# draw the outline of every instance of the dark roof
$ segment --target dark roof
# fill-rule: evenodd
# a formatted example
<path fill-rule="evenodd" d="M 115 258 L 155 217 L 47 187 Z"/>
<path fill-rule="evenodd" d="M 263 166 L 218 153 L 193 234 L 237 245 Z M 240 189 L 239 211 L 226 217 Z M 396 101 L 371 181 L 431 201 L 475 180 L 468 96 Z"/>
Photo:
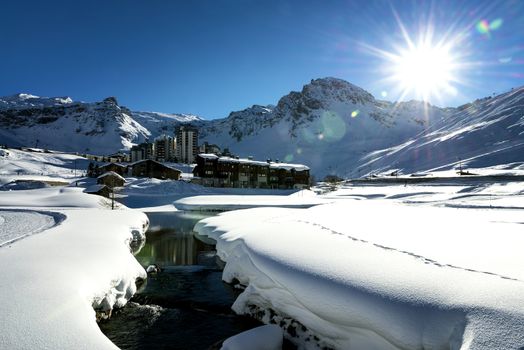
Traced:
<path fill-rule="evenodd" d="M 163 167 L 171 169 L 179 172 L 182 173 L 182 171 L 176 168 L 166 165 L 163 163 L 150 159 L 143 159 L 145 160 L 140 160 L 129 164 L 130 167 L 132 167 L 138 164 L 146 162 L 150 162 L 155 163 Z"/>
<path fill-rule="evenodd" d="M 127 165 L 122 164 L 113 162 L 107 162 L 109 163 L 104 163 L 104 164 L 99 166 L 99 168 L 102 168 L 107 166 L 114 165 L 118 166 L 122 168 L 127 168 Z"/>
<path fill-rule="evenodd" d="M 101 184 L 96 184 L 98 185 L 92 185 L 86 188 L 83 192 L 86 193 L 97 193 L 103 189 L 106 188 L 110 189 L 105 185 Z"/>

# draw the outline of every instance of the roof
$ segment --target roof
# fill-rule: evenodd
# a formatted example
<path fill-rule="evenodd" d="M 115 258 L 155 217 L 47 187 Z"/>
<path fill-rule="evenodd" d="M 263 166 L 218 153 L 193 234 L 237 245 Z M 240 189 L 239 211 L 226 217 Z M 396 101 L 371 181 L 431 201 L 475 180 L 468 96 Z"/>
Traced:
<path fill-rule="evenodd" d="M 270 165 L 266 162 L 253 160 L 244 158 L 239 158 L 239 159 L 223 156 L 225 157 L 221 157 L 217 160 L 220 162 L 226 162 L 233 163 L 246 164 L 262 166 L 266 166 Z"/>
<path fill-rule="evenodd" d="M 305 165 L 301 164 L 281 163 L 272 162 L 270 163 L 242 158 L 238 159 L 229 157 L 221 157 L 217 160 L 220 162 L 224 162 L 244 164 L 248 164 L 262 166 L 268 166 L 274 169 L 280 169 L 301 171 L 310 170 L 310 168 Z"/>
<path fill-rule="evenodd" d="M 205 159 L 209 159 L 214 160 L 220 158 L 217 155 L 208 153 L 201 153 L 196 156 L 198 156 Z"/>
<path fill-rule="evenodd" d="M 152 162 L 157 164 L 163 167 L 168 168 L 172 170 L 178 171 L 178 172 L 182 173 L 182 171 L 176 168 L 166 165 L 163 163 L 150 159 L 143 159 L 145 160 L 140 160 L 129 164 L 128 166 L 133 167 L 141 163 L 148 162 Z"/>
<path fill-rule="evenodd" d="M 121 163 L 107 162 L 109 163 L 104 163 L 104 164 L 99 166 L 99 168 L 102 168 L 108 166 L 113 165 L 124 168 L 127 168 L 127 165 L 119 164 Z"/>
<path fill-rule="evenodd" d="M 86 188 L 83 192 L 86 193 L 97 193 L 101 190 L 105 188 L 109 189 L 106 185 L 100 184 L 95 184 L 97 185 L 92 185 Z"/>
<path fill-rule="evenodd" d="M 111 176 L 116 177 L 124 181 L 126 180 L 120 175 L 115 172 L 111 171 L 108 171 L 101 175 L 96 178 L 99 179 L 109 176 Z"/>
<path fill-rule="evenodd" d="M 273 162 L 271 163 L 270 164 L 270 168 L 275 169 L 280 169 L 291 170 L 293 169 L 297 171 L 303 171 L 310 170 L 310 168 L 304 165 L 300 164 L 282 163 L 277 163 Z"/>

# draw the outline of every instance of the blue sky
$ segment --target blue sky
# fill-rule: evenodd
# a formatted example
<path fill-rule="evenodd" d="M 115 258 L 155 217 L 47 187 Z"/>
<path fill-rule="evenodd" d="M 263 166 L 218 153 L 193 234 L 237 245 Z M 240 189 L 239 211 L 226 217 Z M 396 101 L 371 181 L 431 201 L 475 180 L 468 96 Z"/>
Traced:
<path fill-rule="evenodd" d="M 446 40 L 455 42 L 452 52 L 456 65 L 453 84 L 454 92 L 428 97 L 429 101 L 440 106 L 455 106 L 477 98 L 505 91 L 524 84 L 524 1 L 303 1 L 252 1 L 248 0 L 212 1 L 123 0 L 51 1 L 11 1 L 2 3 L 0 16 L 0 96 L 26 92 L 42 96 L 71 96 L 74 100 L 93 101 L 115 95 L 121 104 L 136 110 L 191 113 L 209 118 L 226 117 L 230 112 L 256 104 L 276 104 L 279 98 L 292 90 L 297 90 L 314 78 L 333 76 L 349 81 L 369 91 L 378 98 L 396 101 L 401 95 L 398 82 L 391 78 L 391 63 L 382 53 L 396 53 L 407 44 L 400 25 L 413 41 L 431 28 L 435 42 Z M 417 96 L 409 92 L 402 98 L 409 99 Z"/>

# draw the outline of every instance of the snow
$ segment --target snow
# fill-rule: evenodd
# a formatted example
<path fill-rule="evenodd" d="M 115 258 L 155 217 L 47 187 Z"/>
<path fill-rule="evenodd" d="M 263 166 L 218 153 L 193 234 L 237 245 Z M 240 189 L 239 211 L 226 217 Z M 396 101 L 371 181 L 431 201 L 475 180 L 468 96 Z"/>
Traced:
<path fill-rule="evenodd" d="M 15 349 L 53 348 L 60 349 L 116 349 L 115 345 L 103 335 L 97 325 L 94 308 L 108 312 L 114 307 L 122 307 L 136 291 L 135 279 L 146 277 L 146 273 L 130 252 L 129 241 L 143 236 L 149 221 L 142 212 L 127 209 L 119 210 L 104 209 L 99 197 L 82 193 L 82 188 L 47 188 L 34 190 L 5 192 L 0 195 L 0 254 L 0 329 L 0 343 L 2 348 Z M 19 209 L 15 207 L 33 207 L 35 210 Z"/>
<path fill-rule="evenodd" d="M 59 217 L 43 213 L 32 211 L 24 211 L 2 210 L 0 208 L 0 247 L 13 242 L 24 237 L 41 232 L 55 225 L 57 221 L 60 221 Z"/>
<path fill-rule="evenodd" d="M 247 349 L 256 350 L 281 350 L 283 337 L 282 331 L 277 325 L 265 325 L 241 333 L 225 340 L 222 346 L 221 350 L 243 350 Z"/>
<path fill-rule="evenodd" d="M 117 173 L 113 171 L 108 171 L 101 175 L 96 178 L 101 179 L 108 176 L 116 177 L 117 178 L 125 181 L 124 177 L 123 177 Z"/>
<path fill-rule="evenodd" d="M 276 207 L 299 208 L 306 208 L 325 203 L 326 201 L 313 196 L 311 191 L 305 190 L 289 195 L 215 195 L 187 197 L 177 200 L 173 204 L 178 210 L 199 211 L 222 211 L 260 207 Z"/>
<path fill-rule="evenodd" d="M 402 186 L 345 185 L 326 196 L 330 203 L 305 209 L 275 208 L 259 208 L 228 212 L 202 220 L 194 227 L 198 233 L 216 240 L 218 254 L 226 263 L 222 278 L 228 283 L 237 280 L 246 287 L 232 307 L 235 312 L 259 317 L 263 322 L 284 325 L 286 336 L 305 349 L 325 346 L 343 349 L 409 349 L 432 348 L 469 349 L 519 348 L 524 346 L 524 274 L 520 268 L 524 262 L 520 247 L 524 244 L 522 232 L 522 211 L 505 200 L 518 196 L 522 204 L 523 182 L 499 182 L 493 183 Z M 475 208 L 479 202 L 488 204 L 491 196 L 501 200 L 500 209 Z M 461 209 L 449 208 L 456 204 L 462 204 Z"/>

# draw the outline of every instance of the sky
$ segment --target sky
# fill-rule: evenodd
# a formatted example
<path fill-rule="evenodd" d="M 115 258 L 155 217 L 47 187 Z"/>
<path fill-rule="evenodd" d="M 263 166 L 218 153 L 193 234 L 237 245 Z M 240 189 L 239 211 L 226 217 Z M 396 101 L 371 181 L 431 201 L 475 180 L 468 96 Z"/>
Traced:
<path fill-rule="evenodd" d="M 276 0 L 256 1 L 246 0 L 200 1 L 138 0 L 42 1 L 4 1 L 0 6 L 0 97 L 24 92 L 42 96 L 68 96 L 81 101 L 97 101 L 109 96 L 116 96 L 120 104 L 135 110 L 194 114 L 210 119 L 225 117 L 232 111 L 240 110 L 255 104 L 276 104 L 280 98 L 291 91 L 298 91 L 312 79 L 330 76 L 344 79 L 369 91 L 377 98 L 391 101 L 423 98 L 439 107 L 454 106 L 524 85 L 524 1 L 452 1 L 354 0 L 338 1 Z M 427 61 L 433 62 L 434 57 L 441 57 L 436 69 L 427 69 Z"/>

